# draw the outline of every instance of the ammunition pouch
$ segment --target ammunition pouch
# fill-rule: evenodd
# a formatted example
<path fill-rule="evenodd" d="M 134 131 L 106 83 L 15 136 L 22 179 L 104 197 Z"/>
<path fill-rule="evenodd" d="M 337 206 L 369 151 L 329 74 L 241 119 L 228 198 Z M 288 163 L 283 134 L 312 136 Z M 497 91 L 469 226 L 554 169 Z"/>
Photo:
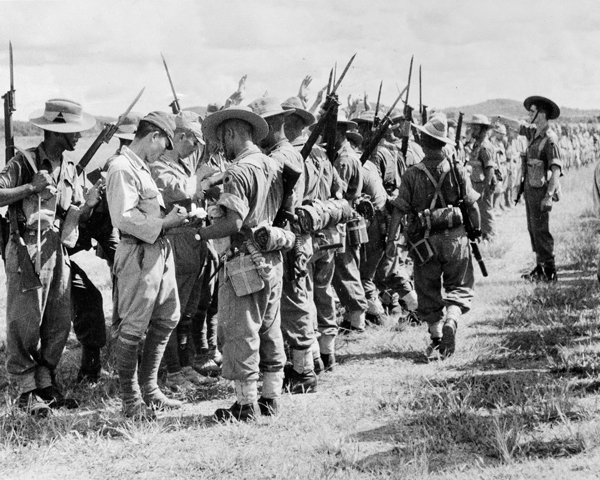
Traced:
<path fill-rule="evenodd" d="M 421 212 L 419 212 L 416 219 L 421 230 L 433 232 L 455 228 L 463 224 L 463 218 L 461 210 L 457 207 L 449 206 L 448 207 L 431 210 L 427 209 Z"/>

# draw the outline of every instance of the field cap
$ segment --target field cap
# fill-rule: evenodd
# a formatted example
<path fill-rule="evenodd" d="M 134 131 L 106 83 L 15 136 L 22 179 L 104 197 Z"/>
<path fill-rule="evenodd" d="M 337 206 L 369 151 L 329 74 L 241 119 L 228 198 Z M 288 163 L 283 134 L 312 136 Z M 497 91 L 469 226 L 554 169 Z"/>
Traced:
<path fill-rule="evenodd" d="M 268 118 L 279 115 L 290 115 L 296 112 L 294 108 L 283 109 L 278 99 L 274 97 L 260 97 L 252 102 L 248 105 L 252 110 L 255 113 L 265 119 Z"/>
<path fill-rule="evenodd" d="M 115 135 L 117 138 L 133 141 L 139 123 L 142 118 L 142 114 L 137 112 L 130 112 L 124 117 L 121 115 L 118 120 L 118 122 L 122 122 L 119 126 Z"/>
<path fill-rule="evenodd" d="M 30 123 L 44 130 L 62 133 L 70 133 L 81 132 L 90 129 L 96 125 L 96 119 L 91 115 L 84 112 L 80 104 L 71 100 L 65 99 L 51 99 L 45 103 L 45 110 L 38 110 L 32 113 L 29 118 Z"/>
<path fill-rule="evenodd" d="M 200 144 L 205 145 L 205 144 L 202 132 L 202 127 L 200 121 L 200 116 L 193 112 L 184 110 L 175 116 L 176 129 L 182 129 L 190 132 L 194 134 Z"/>
<path fill-rule="evenodd" d="M 302 118 L 305 126 L 310 126 L 316 122 L 316 117 L 312 113 L 305 109 L 301 101 L 298 97 L 290 97 L 281 104 L 281 107 L 285 110 L 292 109 L 295 111 L 292 113 Z"/>
<path fill-rule="evenodd" d="M 531 96 L 526 98 L 523 104 L 525 108 L 529 111 L 533 103 L 538 107 L 542 107 L 549 112 L 547 118 L 549 120 L 558 118 L 560 115 L 560 109 L 556 103 L 549 99 L 545 97 L 541 96 Z"/>
<path fill-rule="evenodd" d="M 167 137 L 168 141 L 167 147 L 168 151 L 173 149 L 174 130 L 176 127 L 175 122 L 172 115 L 168 113 L 159 111 L 154 111 L 145 116 L 142 120 L 150 123 L 160 128 Z"/>
<path fill-rule="evenodd" d="M 453 144 L 456 142 L 447 137 L 448 129 L 447 119 L 445 115 L 440 113 L 432 116 L 425 125 L 421 126 L 413 123 L 412 125 L 418 130 L 424 133 L 437 140 L 439 140 L 448 144 Z"/>
<path fill-rule="evenodd" d="M 212 143 L 219 143 L 216 133 L 217 129 L 224 121 L 234 119 L 245 121 L 251 125 L 253 129 L 253 139 L 254 143 L 258 143 L 268 135 L 269 128 L 265 120 L 260 116 L 252 111 L 251 107 L 241 106 L 234 106 L 220 110 L 207 116 L 202 125 L 202 130 L 204 137 Z"/>

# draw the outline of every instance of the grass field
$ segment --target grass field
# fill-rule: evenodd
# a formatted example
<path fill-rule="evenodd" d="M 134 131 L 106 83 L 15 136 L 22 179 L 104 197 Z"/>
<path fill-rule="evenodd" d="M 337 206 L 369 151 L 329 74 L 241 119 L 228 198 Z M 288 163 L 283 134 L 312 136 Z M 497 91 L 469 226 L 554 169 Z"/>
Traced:
<path fill-rule="evenodd" d="M 94 389 L 73 384 L 78 362 L 78 343 L 71 337 L 60 368 L 60 378 L 68 391 L 84 401 L 79 411 L 60 411 L 46 420 L 31 419 L 14 408 L 4 366 L 0 370 L 2 393 L 0 425 L 0 479 L 121 478 L 159 479 L 170 478 L 312 478 L 345 479 L 395 478 L 510 479 L 598 478 L 600 474 L 600 405 L 598 401 L 600 362 L 599 322 L 600 294 L 595 270 L 599 251 L 599 222 L 591 210 L 590 186 L 592 166 L 564 176 L 564 199 L 555 206 L 551 219 L 560 273 L 557 285 L 530 285 L 518 277 L 533 266 L 523 205 L 498 217 L 499 239 L 483 252 L 491 275 L 484 280 L 477 271 L 476 298 L 472 309 L 459 327 L 457 353 L 449 361 L 428 363 L 423 354 L 427 341 L 426 327 L 402 325 L 370 328 L 363 336 L 338 338 L 339 366 L 334 372 L 321 375 L 318 393 L 302 396 L 284 396 L 281 414 L 249 424 L 216 424 L 210 417 L 215 408 L 230 405 L 234 397 L 226 380 L 197 392 L 180 412 L 161 414 L 157 422 L 135 423 L 120 417 L 116 381 L 108 378 Z M 106 312 L 110 313 L 108 269 L 89 254 L 79 254 L 78 262 L 89 271 L 106 296 Z"/>

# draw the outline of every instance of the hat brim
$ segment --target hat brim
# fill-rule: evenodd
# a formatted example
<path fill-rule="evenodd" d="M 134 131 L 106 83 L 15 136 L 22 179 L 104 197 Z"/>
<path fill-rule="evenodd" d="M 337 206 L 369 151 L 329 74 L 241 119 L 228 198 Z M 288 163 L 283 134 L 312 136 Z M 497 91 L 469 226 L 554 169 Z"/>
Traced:
<path fill-rule="evenodd" d="M 537 104 L 535 105 L 544 104 L 550 107 L 550 111 L 547 119 L 550 120 L 557 119 L 560 115 L 560 109 L 556 103 L 549 99 L 545 97 L 541 96 L 530 96 L 524 100 L 523 106 L 524 104 L 525 109 L 529 111 L 532 104 Z"/>
<path fill-rule="evenodd" d="M 337 123 L 337 125 L 345 125 L 346 127 L 346 129 L 351 129 L 359 127 L 357 126 L 359 125 L 355 122 L 350 120 L 339 120 L 338 118 Z"/>
<path fill-rule="evenodd" d="M 82 111 L 80 120 L 61 123 L 51 121 L 44 117 L 44 110 L 37 110 L 30 115 L 29 122 L 38 127 L 44 130 L 62 133 L 73 133 L 86 131 L 94 127 L 97 122 L 95 117 Z"/>
<path fill-rule="evenodd" d="M 311 126 L 316 122 L 316 118 L 313 114 L 306 110 L 297 107 L 287 106 L 282 105 L 283 110 L 289 110 L 293 109 L 294 111 L 290 113 L 299 116 L 303 120 L 305 127 Z"/>
<path fill-rule="evenodd" d="M 374 122 L 375 121 L 371 119 L 359 118 L 354 118 L 350 120 L 357 124 L 365 123 L 368 124 L 373 124 Z"/>
<path fill-rule="evenodd" d="M 419 125 L 412 123 L 410 124 L 418 130 L 434 139 L 444 142 L 444 143 L 454 145 L 455 141 L 447 137 L 441 136 L 433 135 L 423 127 Z"/>
<path fill-rule="evenodd" d="M 264 119 L 269 118 L 280 115 L 288 116 L 292 114 L 296 111 L 295 107 L 291 108 L 285 108 L 287 109 L 282 108 L 279 110 L 274 110 L 268 111 L 259 115 Z"/>
<path fill-rule="evenodd" d="M 202 124 L 202 131 L 205 139 L 213 143 L 218 143 L 218 139 L 216 133 L 217 128 L 225 121 L 233 119 L 241 120 L 250 124 L 253 129 L 253 140 L 256 144 L 266 137 L 269 131 L 268 123 L 260 116 L 250 111 L 233 108 L 228 108 L 213 113 L 205 118 Z"/>
<path fill-rule="evenodd" d="M 364 139 L 362 135 L 356 132 L 347 132 L 345 136 L 349 139 L 347 140 L 351 140 L 360 145 L 363 141 Z"/>
<path fill-rule="evenodd" d="M 133 141 L 134 137 L 135 137 L 135 133 L 118 133 L 114 135 L 114 136 L 120 139 L 126 140 Z"/>

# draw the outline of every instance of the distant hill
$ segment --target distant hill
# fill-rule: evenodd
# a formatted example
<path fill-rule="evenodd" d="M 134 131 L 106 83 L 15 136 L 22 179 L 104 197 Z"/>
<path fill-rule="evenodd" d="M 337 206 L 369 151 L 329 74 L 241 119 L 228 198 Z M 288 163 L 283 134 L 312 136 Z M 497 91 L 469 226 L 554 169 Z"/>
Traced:
<path fill-rule="evenodd" d="M 495 115 L 503 115 L 515 118 L 525 118 L 527 114 L 521 101 L 506 99 L 493 99 L 473 105 L 446 108 L 442 110 L 446 115 L 457 117 L 459 112 L 465 113 L 465 118 L 468 119 L 474 114 Z M 561 115 L 560 119 L 568 119 L 574 121 L 583 121 L 594 118 L 600 117 L 600 109 L 588 110 L 583 110 L 560 106 L 561 111 Z"/>

